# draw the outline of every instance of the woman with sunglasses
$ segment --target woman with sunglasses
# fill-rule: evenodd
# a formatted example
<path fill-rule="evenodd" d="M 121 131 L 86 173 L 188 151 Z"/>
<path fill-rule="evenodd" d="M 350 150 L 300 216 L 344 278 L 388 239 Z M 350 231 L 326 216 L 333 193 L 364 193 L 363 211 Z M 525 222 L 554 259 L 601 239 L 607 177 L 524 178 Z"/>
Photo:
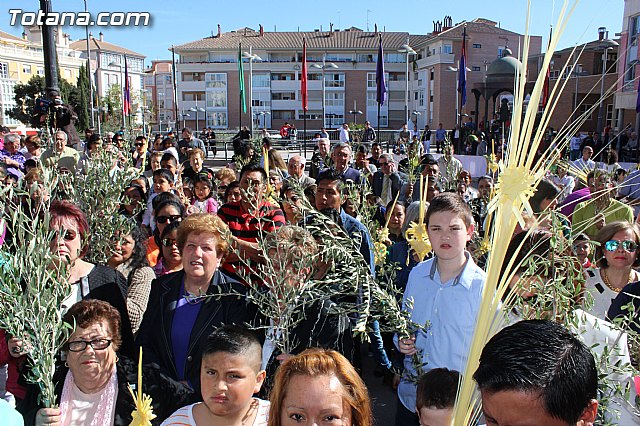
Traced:
<path fill-rule="evenodd" d="M 587 271 L 586 290 L 591 297 L 586 297 L 585 302 L 589 305 L 589 299 L 593 299 L 593 306 L 586 311 L 599 318 L 604 319 L 613 301 L 627 284 L 640 280 L 640 274 L 632 268 L 640 266 L 640 260 L 638 256 L 638 243 L 640 239 L 640 230 L 637 225 L 624 221 L 614 221 L 601 228 L 597 235 L 595 240 L 599 243 L 596 249 L 595 256 L 596 264 L 598 268 Z"/>
<path fill-rule="evenodd" d="M 38 401 L 38 386 L 32 386 L 27 396 L 28 408 L 24 424 L 35 425 L 129 425 L 132 421 L 132 413 L 135 409 L 134 401 L 129 389 L 129 383 L 137 383 L 137 363 L 124 356 L 119 356 L 122 341 L 120 333 L 121 319 L 119 312 L 107 303 L 96 300 L 86 300 L 74 304 L 65 315 L 64 320 L 73 330 L 62 349 L 62 356 L 65 362 L 57 367 L 54 377 L 56 385 L 56 408 L 43 408 Z M 153 410 L 160 420 L 172 413 L 171 407 L 179 408 L 179 401 L 189 403 L 190 392 L 183 386 L 160 375 L 150 367 L 145 367 L 142 392 L 152 396 Z"/>
<path fill-rule="evenodd" d="M 200 399 L 200 368 L 203 351 L 210 333 L 223 324 L 241 324 L 250 321 L 256 316 L 249 311 L 245 298 L 241 296 L 244 292 L 244 286 L 232 280 L 219 270 L 220 263 L 229 250 L 230 233 L 228 227 L 218 216 L 206 213 L 197 213 L 187 217 L 177 229 L 177 247 L 182 257 L 183 270 L 162 276 L 153 281 L 148 305 L 137 338 L 137 343 L 143 348 L 145 362 L 158 364 L 161 371 L 174 380 L 182 382 L 194 390 Z"/>
<path fill-rule="evenodd" d="M 51 218 L 51 226 L 56 233 L 50 244 L 51 250 L 60 265 L 68 265 L 68 281 L 71 286 L 70 296 L 62 302 L 62 307 L 65 311 L 80 300 L 93 299 L 102 300 L 110 304 L 119 311 L 122 318 L 122 350 L 127 354 L 134 355 L 133 336 L 125 300 L 127 291 L 127 281 L 121 273 L 107 266 L 90 263 L 83 259 L 89 249 L 89 227 L 85 214 L 79 207 L 72 203 L 64 200 L 52 202 L 49 210 Z"/>
<path fill-rule="evenodd" d="M 177 230 L 181 222 L 172 222 L 166 226 L 161 236 L 161 247 L 160 254 L 158 258 L 158 262 L 154 268 L 155 276 L 159 277 L 170 273 L 179 271 L 183 269 L 182 258 L 177 246 Z"/>
<path fill-rule="evenodd" d="M 161 239 L 162 233 L 168 224 L 174 222 L 181 222 L 186 215 L 186 211 L 185 207 L 177 195 L 168 192 L 159 194 L 153 199 L 152 204 L 153 215 L 155 220 L 156 226 L 151 237 L 148 239 L 147 256 L 150 267 L 155 267 L 158 261 L 158 256 L 160 255 Z"/>

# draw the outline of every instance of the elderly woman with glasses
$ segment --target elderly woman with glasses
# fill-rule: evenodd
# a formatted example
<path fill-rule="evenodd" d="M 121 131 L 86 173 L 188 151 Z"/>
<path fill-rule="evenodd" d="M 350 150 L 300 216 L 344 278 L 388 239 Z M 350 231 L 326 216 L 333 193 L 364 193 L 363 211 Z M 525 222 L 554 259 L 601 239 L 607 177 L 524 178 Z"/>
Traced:
<path fill-rule="evenodd" d="M 640 240 L 640 230 L 637 224 L 633 224 L 625 221 L 614 221 L 601 228 L 595 239 L 598 243 L 595 254 L 597 269 L 587 270 L 586 291 L 591 297 L 586 297 L 586 303 L 589 304 L 589 299 L 593 299 L 593 307 L 586 311 L 603 320 L 613 301 L 627 284 L 640 280 L 640 274 L 632 268 L 640 266 L 640 260 L 638 256 L 638 244 Z"/>
<path fill-rule="evenodd" d="M 96 300 L 85 300 L 77 303 L 71 307 L 64 317 L 64 321 L 74 329 L 62 349 L 62 356 L 65 360 L 64 365 L 59 365 L 54 376 L 57 397 L 56 408 L 40 408 L 37 398 L 37 387 L 33 386 L 27 396 L 30 409 L 26 417 L 26 424 L 46 425 L 129 425 L 132 420 L 132 413 L 135 409 L 134 401 L 128 389 L 128 383 L 137 383 L 137 364 L 125 357 L 119 357 L 118 353 L 122 341 L 120 334 L 121 318 L 119 312 L 108 303 Z M 181 403 L 188 402 L 191 395 L 189 391 L 178 383 L 164 377 L 155 369 L 145 368 L 142 392 L 152 395 L 154 413 L 161 419 L 172 413 L 172 407 L 180 407 Z"/>
<path fill-rule="evenodd" d="M 137 343 L 143 348 L 146 362 L 156 363 L 164 374 L 187 385 L 200 395 L 200 366 L 203 350 L 209 334 L 222 324 L 241 324 L 254 318 L 243 297 L 244 287 L 223 274 L 218 268 L 229 247 L 228 243 L 230 236 L 228 227 L 217 215 L 198 213 L 188 217 L 180 224 L 177 234 L 177 247 L 182 257 L 183 270 L 154 279 L 147 309 L 137 336 Z"/>

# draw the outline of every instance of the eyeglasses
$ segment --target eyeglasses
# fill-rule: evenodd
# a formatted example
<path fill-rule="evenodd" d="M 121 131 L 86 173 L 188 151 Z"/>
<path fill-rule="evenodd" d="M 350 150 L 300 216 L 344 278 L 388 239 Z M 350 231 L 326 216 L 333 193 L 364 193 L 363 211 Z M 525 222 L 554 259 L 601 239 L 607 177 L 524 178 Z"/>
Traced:
<path fill-rule="evenodd" d="M 137 147 L 141 147 L 145 144 L 141 143 L 135 143 L 135 146 Z"/>
<path fill-rule="evenodd" d="M 608 240 L 604 245 L 605 250 L 612 252 L 616 251 L 621 245 L 625 251 L 630 252 L 634 252 L 638 248 L 638 244 L 630 240 L 618 241 L 620 240 Z"/>
<path fill-rule="evenodd" d="M 219 187 L 218 185 L 218 190 L 223 191 L 225 191 L 226 190 L 228 186 L 226 185 L 220 185 Z"/>
<path fill-rule="evenodd" d="M 77 236 L 77 232 L 73 230 L 63 230 L 61 231 L 56 231 L 54 235 L 53 240 L 63 239 L 66 241 L 71 241 L 75 240 Z"/>
<path fill-rule="evenodd" d="M 171 247 L 175 245 L 177 245 L 177 241 L 175 239 L 167 238 L 166 238 L 161 240 L 161 242 L 164 247 Z"/>
<path fill-rule="evenodd" d="M 160 224 L 164 224 L 168 222 L 172 223 L 173 222 L 181 222 L 182 220 L 182 216 L 180 215 L 171 215 L 169 216 L 157 216 L 156 218 L 156 222 Z"/>
<path fill-rule="evenodd" d="M 67 346 L 68 350 L 72 352 L 80 352 L 84 351 L 89 344 L 94 350 L 103 350 L 110 346 L 112 340 L 108 339 L 93 339 L 95 340 L 88 341 L 80 340 L 67 342 Z"/>

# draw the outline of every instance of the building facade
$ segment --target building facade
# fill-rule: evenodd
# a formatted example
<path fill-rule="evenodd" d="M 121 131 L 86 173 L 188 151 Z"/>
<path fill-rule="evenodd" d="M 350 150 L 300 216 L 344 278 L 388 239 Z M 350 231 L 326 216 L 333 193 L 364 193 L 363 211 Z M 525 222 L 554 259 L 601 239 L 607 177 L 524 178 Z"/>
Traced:
<path fill-rule="evenodd" d="M 278 128 L 286 122 L 294 122 L 299 129 L 304 116 L 301 105 L 300 81 L 303 38 L 307 43 L 308 97 L 307 125 L 308 129 L 335 128 L 343 123 L 368 120 L 374 127 L 378 126 L 375 78 L 379 36 L 383 39 L 387 101 L 380 108 L 380 128 L 397 129 L 409 120 L 409 125 L 433 125 L 443 121 L 448 129 L 456 124 L 456 89 L 457 73 L 451 70 L 456 67 L 461 53 L 464 23 L 453 25 L 448 16 L 431 34 L 415 36 L 405 32 L 365 32 L 357 28 L 341 30 L 302 32 L 269 32 L 247 28 L 226 32 L 174 47 L 177 56 L 178 113 L 187 125 L 196 126 L 191 109 L 205 107 L 206 125 L 216 128 L 237 128 L 240 124 L 249 126 L 252 119 L 254 127 Z M 467 63 L 469 68 L 467 104 L 461 112 L 473 113 L 471 89 L 473 81 L 482 81 L 486 65 L 498 57 L 505 46 L 517 46 L 520 35 L 500 28 L 491 20 L 477 19 L 467 23 Z M 243 61 L 247 111 L 242 112 L 239 93 L 238 62 L 239 48 L 245 57 Z M 532 52 L 540 53 L 541 37 L 532 37 Z"/>
<path fill-rule="evenodd" d="M 625 0 L 623 16 L 622 29 L 620 36 L 618 77 L 618 81 L 615 96 L 615 107 L 617 114 L 617 123 L 616 127 L 621 130 L 626 126 L 630 124 L 636 131 L 640 125 L 640 116 L 636 112 L 636 105 L 638 93 L 638 85 L 637 78 L 640 74 L 639 59 L 640 15 L 640 0 Z"/>
<path fill-rule="evenodd" d="M 173 97 L 173 70 L 172 61 L 168 60 L 154 60 L 149 68 L 145 69 L 144 82 L 145 104 L 148 109 L 149 122 L 154 130 L 163 131 L 169 128 L 176 128 Z"/>

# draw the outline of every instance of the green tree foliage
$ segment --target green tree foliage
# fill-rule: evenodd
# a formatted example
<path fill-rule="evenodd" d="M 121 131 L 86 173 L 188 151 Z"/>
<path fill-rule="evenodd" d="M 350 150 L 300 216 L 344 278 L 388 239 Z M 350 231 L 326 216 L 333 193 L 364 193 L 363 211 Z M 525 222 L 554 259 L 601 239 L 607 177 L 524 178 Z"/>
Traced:
<path fill-rule="evenodd" d="M 101 98 L 100 105 L 102 106 L 101 111 L 101 126 L 103 134 L 110 131 L 114 132 L 119 130 L 122 125 L 122 87 L 118 84 L 113 84 L 109 89 L 105 97 Z"/>
<path fill-rule="evenodd" d="M 90 100 L 90 86 L 86 68 L 83 64 L 79 70 L 79 76 L 77 80 L 78 104 L 78 108 L 75 110 L 78 117 L 77 127 L 81 130 L 90 127 L 90 107 L 91 109 Z"/>

